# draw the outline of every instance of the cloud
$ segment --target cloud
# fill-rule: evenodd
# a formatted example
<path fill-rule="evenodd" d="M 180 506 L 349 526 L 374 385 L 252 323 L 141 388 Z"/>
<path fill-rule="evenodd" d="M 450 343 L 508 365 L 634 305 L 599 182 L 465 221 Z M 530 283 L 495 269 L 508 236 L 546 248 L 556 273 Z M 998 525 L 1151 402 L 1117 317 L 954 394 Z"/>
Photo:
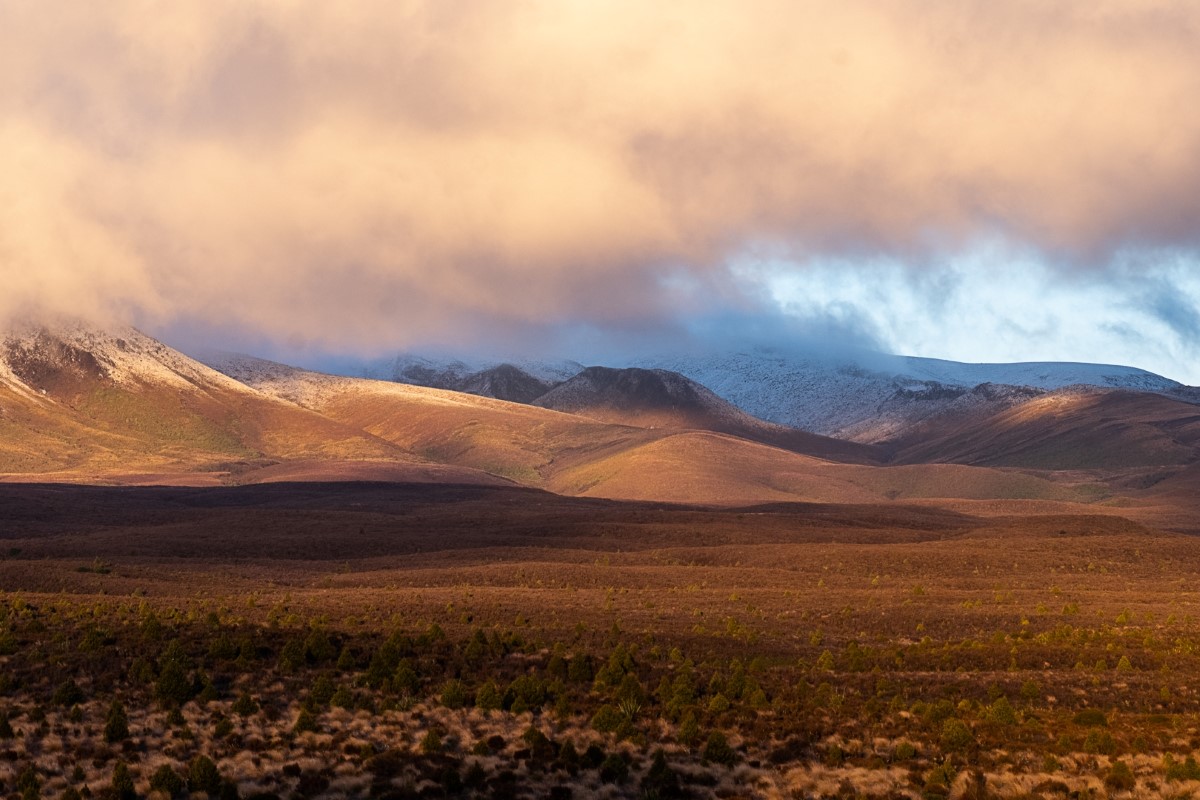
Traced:
<path fill-rule="evenodd" d="M 653 330 L 675 319 L 753 312 L 760 290 L 729 270 L 742 253 L 763 248 L 779 253 L 801 272 L 817 258 L 840 258 L 844 271 L 866 276 L 876 256 L 902 260 L 911 279 L 943 280 L 946 272 L 922 266 L 998 237 L 1035 249 L 1066 271 L 1112 270 L 1114 253 L 1132 248 L 1195 248 L 1200 218 L 1200 70 L 1200 7 L 1161 0 L 1038 1 L 929 3 L 912 0 L 762 0 L 665 4 L 613 1 L 271 3 L 120 0 L 102 4 L 6 0 L 0 4 L 0 273 L 5 283 L 0 316 L 38 309 L 142 319 L 161 326 L 181 319 L 327 347 L 361 348 L 527 336 L 579 325 L 612 330 Z M 831 305 L 821 312 L 845 328 L 850 311 Z"/>
<path fill-rule="evenodd" d="M 792 264 L 760 260 L 746 260 L 737 268 L 768 287 L 775 312 L 802 320 L 822 316 L 830 306 L 847 309 L 847 318 L 857 319 L 859 330 L 873 330 L 876 346 L 885 351 L 971 362 L 1064 361 L 1123 364 L 1140 367 L 1189 384 L 1200 384 L 1200 257 L 1163 254 L 1152 263 L 1123 260 L 1104 274 L 1056 271 L 1036 252 L 995 245 L 970 255 L 929 261 L 915 280 L 909 267 L 896 259 L 878 258 L 853 270 L 837 259 L 820 259 L 797 271 Z"/>

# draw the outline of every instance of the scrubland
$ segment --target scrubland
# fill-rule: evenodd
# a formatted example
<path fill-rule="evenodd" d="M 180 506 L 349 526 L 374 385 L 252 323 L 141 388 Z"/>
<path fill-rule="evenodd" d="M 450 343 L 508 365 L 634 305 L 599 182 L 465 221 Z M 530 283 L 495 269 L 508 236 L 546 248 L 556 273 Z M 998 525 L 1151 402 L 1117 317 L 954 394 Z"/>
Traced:
<path fill-rule="evenodd" d="M 0 556 L 0 784 L 5 797 L 637 797 L 1184 798 L 1200 788 L 1200 553 L 1190 535 L 1161 531 L 1112 515 L 1057 514 L 1053 506 L 977 514 L 928 506 L 786 505 L 725 509 L 567 499 L 529 489 L 364 485 L 157 490 L 14 486 L 0 488 L 4 525 Z"/>

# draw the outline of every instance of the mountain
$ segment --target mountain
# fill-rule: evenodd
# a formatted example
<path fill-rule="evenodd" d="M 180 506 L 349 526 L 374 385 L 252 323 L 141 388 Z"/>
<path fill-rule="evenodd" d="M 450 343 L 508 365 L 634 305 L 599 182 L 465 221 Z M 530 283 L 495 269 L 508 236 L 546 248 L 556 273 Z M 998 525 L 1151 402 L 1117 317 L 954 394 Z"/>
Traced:
<path fill-rule="evenodd" d="M 1123 366 L 1058 362 L 1037 362 L 1006 364 L 971 364 L 935 359 L 891 355 L 859 348 L 796 349 L 762 347 L 699 355 L 675 354 L 609 360 L 605 367 L 663 370 L 680 374 L 759 421 L 860 443 L 877 444 L 899 439 L 916 430 L 919 425 L 941 415 L 973 417 L 1000 412 L 1040 394 L 1075 385 L 1167 393 L 1189 401 L 1200 401 L 1197 391 L 1145 370 Z M 577 361 L 512 361 L 502 373 L 500 363 L 480 360 L 440 359 L 407 355 L 362 367 L 363 375 L 417 385 L 448 389 L 521 402 L 532 402 L 585 370 Z"/>
<path fill-rule="evenodd" d="M 42 326 L 0 333 L 0 479 L 141 483 L 242 483 L 280 481 L 364 481 L 521 484 L 572 495 L 694 503 L 952 501 L 1000 514 L 1014 501 L 1077 505 L 1107 498 L 1184 496 L 1194 481 L 1200 437 L 1200 413 L 1194 405 L 1161 393 L 1075 386 L 1056 390 L 983 384 L 968 389 L 930 382 L 899 387 L 877 409 L 882 420 L 894 405 L 908 425 L 878 447 L 839 441 L 757 420 L 692 380 L 667 370 L 582 368 L 532 405 L 386 381 L 326 375 L 246 356 L 210 356 L 206 366 L 133 329 L 98 330 L 84 326 Z M 505 369 L 491 368 L 493 381 L 517 377 Z M 914 422 L 912 408 L 934 410 Z M 879 466 L 885 455 L 896 465 Z"/>
<path fill-rule="evenodd" d="M 557 385 L 541 379 L 513 365 L 506 363 L 472 373 L 464 377 L 456 387 L 447 387 L 464 393 L 527 404 L 532 403 Z"/>
<path fill-rule="evenodd" d="M 84 475 L 203 471 L 216 474 L 242 465 L 302 458 L 412 460 L 408 455 L 388 443 L 252 389 L 131 328 L 101 330 L 74 322 L 47 326 L 21 326 L 0 335 L 0 473 Z"/>
<path fill-rule="evenodd" d="M 594 419 L 639 427 L 712 431 L 801 453 L 844 462 L 867 463 L 878 461 L 882 454 L 866 446 L 820 436 L 756 419 L 701 385 L 675 372 L 634 368 L 589 367 L 533 401 L 533 405 L 581 415 Z"/>
<path fill-rule="evenodd" d="M 209 361 L 217 368 L 267 394 L 296 403 L 443 464 L 483 470 L 523 484 L 571 495 L 697 503 L 735 504 L 774 501 L 883 501 L 909 496 L 909 485 L 928 495 L 935 480 L 896 476 L 899 484 L 885 472 L 871 473 L 872 467 L 858 465 L 870 460 L 873 449 L 794 431 L 795 441 L 845 451 L 845 464 L 720 432 L 693 429 L 696 417 L 673 419 L 669 425 L 652 428 L 618 422 L 619 412 L 604 422 L 587 416 L 448 391 L 375 380 L 327 375 L 242 356 Z M 590 375 L 611 377 L 602 383 L 624 400 L 632 396 L 660 409 L 679 397 L 692 397 L 691 413 L 701 410 L 715 418 L 772 432 L 776 428 L 746 416 L 680 376 L 646 376 L 636 372 L 593 370 Z M 953 491 L 987 495 L 977 484 L 1007 487 L 1012 482 L 996 478 L 990 470 L 963 468 L 972 477 L 955 482 Z M 1025 480 L 1025 496 L 1076 496 L 1041 479 Z M 568 393 L 580 399 L 580 381 Z"/>
<path fill-rule="evenodd" d="M 891 443 L 896 463 L 948 462 L 977 465 L 1052 470 L 1094 470 L 1113 471 L 1157 467 L 1178 467 L 1200 461 L 1200 407 L 1159 393 L 1077 386 L 1039 394 L 994 413 L 944 415 L 910 430 L 905 436 Z"/>
<path fill-rule="evenodd" d="M 1179 390 L 1181 384 L 1140 369 L 1118 366 L 1066 363 L 969 364 L 933 359 L 897 356 L 856 349 L 796 352 L 777 349 L 758 348 L 713 355 L 671 355 L 634 359 L 627 366 L 675 371 L 701 384 L 744 411 L 763 420 L 859 442 L 876 443 L 895 438 L 921 420 L 959 405 L 986 406 L 999 412 L 1032 394 L 1078 385 L 1162 392 Z M 993 388 L 972 394 L 972 389 L 988 383 Z"/>
<path fill-rule="evenodd" d="M 363 377 L 454 391 L 522 403 L 529 403 L 582 370 L 582 365 L 568 361 L 554 362 L 519 360 L 515 363 L 480 360 L 465 361 L 458 359 L 438 360 L 412 355 L 401 355 L 394 359 L 368 364 L 361 371 Z"/>

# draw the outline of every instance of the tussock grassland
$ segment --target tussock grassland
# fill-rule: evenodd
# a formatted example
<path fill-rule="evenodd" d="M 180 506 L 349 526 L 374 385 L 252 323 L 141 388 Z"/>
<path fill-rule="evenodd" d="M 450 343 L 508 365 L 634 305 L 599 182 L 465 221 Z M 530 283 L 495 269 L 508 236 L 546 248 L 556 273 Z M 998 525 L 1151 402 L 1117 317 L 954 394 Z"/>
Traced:
<path fill-rule="evenodd" d="M 1038 513 L 979 516 L 934 507 L 793 505 L 725 510 L 570 499 L 514 488 L 345 484 L 333 487 L 279 485 L 206 490 L 1 486 L 0 599 L 0 790 L 5 796 L 422 797 L 807 797 L 1014 798 L 1187 797 L 1200 787 L 1200 553 L 1191 537 L 1157 531 L 1117 517 Z"/>

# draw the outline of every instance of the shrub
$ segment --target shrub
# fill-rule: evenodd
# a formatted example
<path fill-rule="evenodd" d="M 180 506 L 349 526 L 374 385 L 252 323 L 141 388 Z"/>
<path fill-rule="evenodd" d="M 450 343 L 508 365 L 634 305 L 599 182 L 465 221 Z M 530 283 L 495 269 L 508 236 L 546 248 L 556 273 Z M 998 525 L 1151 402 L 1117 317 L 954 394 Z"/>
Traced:
<path fill-rule="evenodd" d="M 1083 709 L 1074 716 L 1073 720 L 1075 724 L 1086 727 L 1108 727 L 1108 722 L 1106 716 L 1100 709 Z"/>
<path fill-rule="evenodd" d="M 995 701 L 989 708 L 987 717 L 989 721 L 998 725 L 1007 726 L 1015 725 L 1018 721 L 1015 711 L 1007 699 L 1008 698 L 1002 696 Z"/>
<path fill-rule="evenodd" d="M 933 800 L 933 798 L 944 798 L 948 795 L 957 773 L 952 764 L 947 761 L 926 774 L 922 793 L 926 800 Z"/>
<path fill-rule="evenodd" d="M 640 789 L 642 797 L 648 800 L 667 800 L 671 798 L 681 798 L 685 796 L 678 774 L 669 767 L 662 749 L 656 751 L 651 765 L 642 779 Z"/>
<path fill-rule="evenodd" d="M 258 711 L 260 708 L 249 692 L 243 692 L 235 702 L 231 705 L 231 710 L 241 716 L 248 716 Z"/>
<path fill-rule="evenodd" d="M 606 783 L 622 783 L 628 778 L 629 770 L 628 763 L 618 754 L 614 753 L 607 756 L 601 765 L 599 773 L 601 780 Z"/>
<path fill-rule="evenodd" d="M 548 761 L 554 758 L 556 753 L 552 742 L 541 730 L 531 725 L 522 735 L 523 740 L 529 748 L 534 759 Z"/>
<path fill-rule="evenodd" d="M 192 792 L 202 792 L 212 795 L 219 792 L 221 784 L 221 776 L 214 762 L 205 755 L 198 755 L 189 762 L 187 776 L 188 789 Z"/>
<path fill-rule="evenodd" d="M 124 761 L 118 761 L 114 767 L 111 782 L 111 787 L 116 797 L 120 800 L 134 800 L 137 796 L 132 776 L 128 766 Z"/>
<path fill-rule="evenodd" d="M 329 703 L 336 689 L 332 680 L 328 675 L 322 674 L 315 679 L 310 694 L 310 698 L 313 703 L 319 706 L 324 706 Z"/>
<path fill-rule="evenodd" d="M 281 650 L 277 664 L 277 668 L 283 673 L 293 673 L 306 664 L 306 652 L 304 643 L 297 639 L 290 639 Z"/>
<path fill-rule="evenodd" d="M 353 694 L 349 688 L 343 685 L 338 687 L 330 699 L 330 704 L 337 708 L 349 709 L 353 707 L 354 703 L 354 698 Z"/>
<path fill-rule="evenodd" d="M 1168 754 L 1164 758 L 1165 776 L 1168 781 L 1200 780 L 1200 768 L 1194 756 L 1188 755 L 1183 763 L 1177 762 Z"/>
<path fill-rule="evenodd" d="M 626 720 L 625 716 L 614 706 L 606 704 L 600 707 L 592 718 L 591 723 L 591 727 L 597 731 L 603 733 L 611 733 L 617 731 Z"/>
<path fill-rule="evenodd" d="M 709 737 L 705 745 L 702 755 L 702 761 L 727 766 L 731 766 L 737 762 L 738 755 L 729 744 L 724 734 L 715 730 Z"/>
<path fill-rule="evenodd" d="M 302 708 L 293 727 L 293 731 L 297 733 L 310 732 L 315 732 L 319 730 L 319 726 L 316 717 L 307 709 Z"/>
<path fill-rule="evenodd" d="M 568 667 L 568 679 L 576 683 L 589 683 L 593 681 L 595 676 L 591 656 L 584 654 L 574 656 L 569 662 Z"/>
<path fill-rule="evenodd" d="M 700 739 L 700 731 L 698 721 L 695 713 L 689 710 L 681 721 L 677 737 L 679 742 L 685 746 L 692 747 L 696 745 Z"/>
<path fill-rule="evenodd" d="M 28 764 L 18 775 L 16 781 L 16 788 L 20 792 L 23 799 L 40 797 L 41 780 L 38 776 L 33 764 Z"/>
<path fill-rule="evenodd" d="M 1113 754 L 1116 750 L 1116 743 L 1112 736 L 1108 731 L 1098 730 L 1092 730 L 1088 734 L 1083 743 L 1083 750 L 1088 753 L 1095 754 Z"/>
<path fill-rule="evenodd" d="M 158 791 L 162 792 L 170 797 L 174 797 L 181 794 L 185 787 L 185 780 L 170 765 L 164 764 L 155 771 L 150 780 L 150 787 L 152 791 Z"/>
<path fill-rule="evenodd" d="M 436 729 L 431 728 L 426 733 L 419 745 L 422 752 L 426 754 L 431 754 L 441 752 L 443 745 L 441 736 Z"/>
<path fill-rule="evenodd" d="M 478 708 L 484 710 L 497 710 L 501 708 L 503 699 L 498 687 L 494 681 L 487 681 L 478 690 L 475 701 Z"/>
<path fill-rule="evenodd" d="M 1134 775 L 1128 764 L 1120 760 L 1116 760 L 1112 764 L 1104 780 L 1106 786 L 1115 791 L 1131 791 L 1135 788 L 1136 780 Z"/>
<path fill-rule="evenodd" d="M 441 691 L 441 703 L 446 707 L 452 709 L 458 709 L 462 708 L 468 704 L 470 700 L 470 696 L 466 687 L 461 680 L 453 679 L 444 684 Z"/>
<path fill-rule="evenodd" d="M 305 656 L 314 663 L 319 664 L 331 661 L 338 655 L 338 651 L 329 638 L 326 632 L 320 628 L 316 628 L 309 635 L 304 643 Z"/>
<path fill-rule="evenodd" d="M 52 697 L 52 702 L 57 705 L 68 707 L 75 705 L 84 701 L 85 697 L 82 690 L 73 679 L 69 679 L 57 687 Z"/>
<path fill-rule="evenodd" d="M 729 700 L 722 693 L 718 693 L 712 696 L 708 704 L 708 710 L 710 713 L 719 714 L 729 710 L 730 706 Z"/>
<path fill-rule="evenodd" d="M 966 724 L 956 718 L 946 719 L 943 724 L 940 736 L 940 743 L 943 749 L 948 752 L 965 752 L 974 742 L 974 735 Z"/>
<path fill-rule="evenodd" d="M 175 706 L 184 704 L 193 697 L 193 686 L 184 667 L 178 660 L 173 659 L 166 662 L 163 667 L 155 686 L 155 698 L 165 706 Z"/>
<path fill-rule="evenodd" d="M 124 707 L 119 700 L 114 700 L 110 706 L 106 719 L 104 734 L 106 742 L 113 743 L 123 741 L 129 737 L 128 720 Z"/>

